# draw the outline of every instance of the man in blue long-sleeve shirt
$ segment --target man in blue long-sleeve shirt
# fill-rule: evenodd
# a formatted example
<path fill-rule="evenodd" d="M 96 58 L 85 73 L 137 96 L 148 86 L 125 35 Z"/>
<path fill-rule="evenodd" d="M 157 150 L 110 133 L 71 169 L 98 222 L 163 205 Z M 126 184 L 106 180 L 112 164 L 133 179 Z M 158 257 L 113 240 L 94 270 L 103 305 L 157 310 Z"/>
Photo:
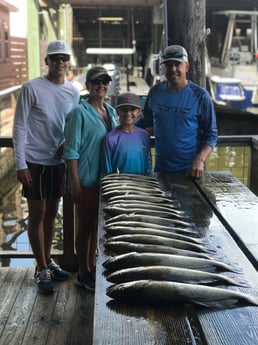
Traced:
<path fill-rule="evenodd" d="M 147 97 L 142 118 L 138 121 L 137 125 L 144 128 L 153 126 L 154 130 L 156 157 L 154 171 L 163 173 L 168 172 L 180 172 L 185 173 L 194 178 L 199 178 L 203 175 L 205 162 L 217 142 L 217 131 L 215 110 L 209 93 L 203 88 L 196 84 L 186 78 L 190 65 L 188 61 L 188 54 L 182 46 L 174 45 L 166 48 L 162 57 L 161 63 L 164 67 L 166 80 L 153 86 L 150 90 Z"/>

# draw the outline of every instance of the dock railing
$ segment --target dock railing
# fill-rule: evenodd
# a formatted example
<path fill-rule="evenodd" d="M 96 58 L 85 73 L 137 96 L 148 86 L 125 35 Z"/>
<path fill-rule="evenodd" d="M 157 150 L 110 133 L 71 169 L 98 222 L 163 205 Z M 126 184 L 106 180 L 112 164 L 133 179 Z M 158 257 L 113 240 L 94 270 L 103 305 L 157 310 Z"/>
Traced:
<path fill-rule="evenodd" d="M 70 271 L 75 271 L 77 268 L 77 264 L 75 252 L 75 226 L 76 222 L 74 210 L 69 192 L 68 190 L 63 199 L 62 206 L 63 204 L 63 251 L 55 252 L 53 256 L 57 257 L 61 265 L 66 269 Z M 243 136 L 220 136 L 218 142 L 218 147 L 225 146 L 248 146 L 250 149 L 250 155 L 249 168 L 250 174 L 248 184 L 249 189 L 257 195 L 258 195 L 258 136 L 250 136 L 247 135 Z M 33 257 L 32 252 L 16 251 L 0 251 L 0 258 L 28 258 Z M 5 148 L 12 148 L 13 146 L 11 137 L 0 137 L 0 155 L 4 154 Z M 15 179 L 15 167 L 13 167 L 13 179 Z M 153 136 L 151 142 L 154 147 L 154 138 Z M 1 198 L 0 203 L 1 205 Z"/>

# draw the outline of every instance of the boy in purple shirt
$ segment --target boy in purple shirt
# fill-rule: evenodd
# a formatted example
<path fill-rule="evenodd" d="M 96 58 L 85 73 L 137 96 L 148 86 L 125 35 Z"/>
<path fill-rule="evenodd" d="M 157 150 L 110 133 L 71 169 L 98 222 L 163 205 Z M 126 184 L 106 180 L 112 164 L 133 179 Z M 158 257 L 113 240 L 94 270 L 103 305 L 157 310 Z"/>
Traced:
<path fill-rule="evenodd" d="M 116 107 L 120 121 L 120 125 L 107 134 L 104 139 L 103 145 L 104 165 L 103 172 L 108 174 L 117 172 L 124 173 L 130 173 L 148 175 L 152 172 L 151 171 L 150 135 L 147 131 L 135 126 L 135 123 L 141 114 L 141 102 L 139 97 L 133 93 L 128 92 L 119 95 L 117 99 Z"/>

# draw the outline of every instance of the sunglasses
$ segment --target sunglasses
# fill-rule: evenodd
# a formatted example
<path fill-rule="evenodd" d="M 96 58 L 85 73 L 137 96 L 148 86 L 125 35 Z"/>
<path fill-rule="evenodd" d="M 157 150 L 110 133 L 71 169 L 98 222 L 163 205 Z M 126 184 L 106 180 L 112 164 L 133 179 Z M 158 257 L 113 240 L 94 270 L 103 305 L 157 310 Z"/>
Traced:
<path fill-rule="evenodd" d="M 108 85 L 110 82 L 110 80 L 108 79 L 94 79 L 90 81 L 92 83 L 90 84 L 96 85 L 100 85 L 100 84 L 104 85 Z"/>
<path fill-rule="evenodd" d="M 181 52 L 175 52 L 173 53 L 166 53 L 163 55 L 163 59 L 174 58 L 182 58 L 183 56 L 187 56 L 185 55 Z"/>
<path fill-rule="evenodd" d="M 56 62 L 62 60 L 60 61 L 66 62 L 70 60 L 70 56 L 69 55 L 61 54 L 55 54 L 51 55 L 48 55 L 49 59 L 52 61 Z"/>

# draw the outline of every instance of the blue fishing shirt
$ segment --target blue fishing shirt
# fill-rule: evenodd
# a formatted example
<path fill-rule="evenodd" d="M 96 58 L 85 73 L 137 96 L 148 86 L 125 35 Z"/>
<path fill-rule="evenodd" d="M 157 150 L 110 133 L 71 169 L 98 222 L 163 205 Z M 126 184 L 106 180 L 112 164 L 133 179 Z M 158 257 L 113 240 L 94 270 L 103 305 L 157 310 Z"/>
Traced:
<path fill-rule="evenodd" d="M 168 87 L 167 80 L 153 86 L 150 90 L 147 97 L 143 113 L 143 117 L 139 119 L 136 125 L 143 128 L 154 127 L 156 159 L 154 171 L 159 172 L 187 172 L 190 168 L 195 157 L 205 144 L 209 145 L 213 149 L 217 142 L 217 131 L 215 110 L 209 93 L 203 88 L 189 80 L 187 86 L 183 89 L 177 92 L 171 91 Z"/>
<path fill-rule="evenodd" d="M 136 127 L 134 131 L 129 133 L 121 131 L 119 128 L 115 128 L 105 136 L 103 143 L 103 153 L 104 157 L 103 161 L 104 165 L 103 170 L 104 173 L 114 173 L 118 172 L 123 173 L 131 173 L 147 175 L 151 174 L 151 165 L 150 142 L 150 136 L 148 132 L 140 128 Z"/>

